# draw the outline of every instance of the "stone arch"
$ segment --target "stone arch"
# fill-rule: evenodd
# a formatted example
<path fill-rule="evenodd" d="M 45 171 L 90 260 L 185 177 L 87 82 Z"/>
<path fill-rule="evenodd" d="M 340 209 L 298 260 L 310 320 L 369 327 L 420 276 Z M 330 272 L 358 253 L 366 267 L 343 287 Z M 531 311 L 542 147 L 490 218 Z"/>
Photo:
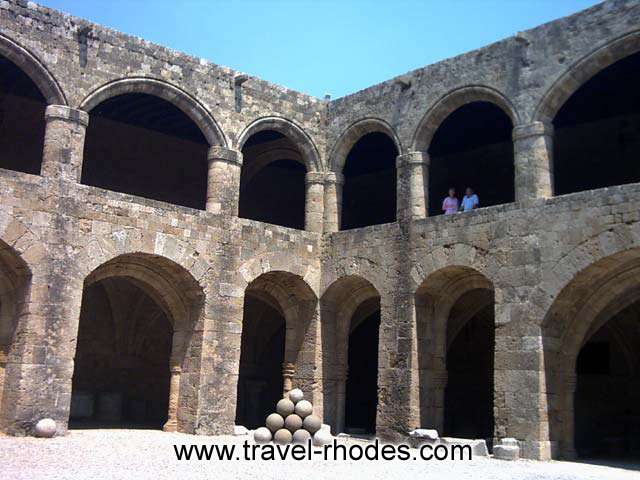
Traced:
<path fill-rule="evenodd" d="M 135 93 L 146 94 L 160 98 L 174 105 L 187 115 L 199 128 L 210 145 L 220 145 L 226 147 L 228 143 L 226 137 L 214 118 L 199 100 L 183 90 L 167 82 L 153 78 L 139 77 L 134 77 L 115 80 L 101 86 L 88 95 L 81 103 L 79 108 L 89 113 L 101 103 L 113 97 L 126 94 Z"/>
<path fill-rule="evenodd" d="M 611 41 L 584 56 L 563 72 L 546 91 L 534 110 L 532 117 L 533 121 L 551 122 L 564 103 L 587 81 L 596 74 L 617 61 L 634 53 L 640 51 L 640 30 L 636 30 Z"/>
<path fill-rule="evenodd" d="M 484 388 L 482 409 L 493 410 L 492 390 L 493 376 L 493 334 L 494 286 L 490 279 L 478 270 L 465 265 L 448 265 L 434 271 L 425 278 L 414 292 L 416 344 L 414 374 L 418 378 L 419 391 L 415 393 L 418 397 L 415 402 L 419 407 L 421 425 L 426 428 L 435 428 L 440 432 L 455 429 L 448 435 L 461 435 L 460 426 L 453 426 L 451 421 L 458 407 L 450 400 L 464 383 L 457 372 L 453 376 L 449 370 L 457 365 L 449 365 L 449 355 L 462 330 L 469 327 L 471 321 L 483 316 L 481 323 L 486 323 L 484 316 L 492 316 L 486 321 L 493 320 L 488 328 L 491 338 L 476 339 L 480 342 L 485 339 L 490 351 L 482 349 L 479 353 L 490 359 L 488 368 L 483 368 L 481 373 L 489 376 L 491 390 Z M 479 434 L 492 436 L 493 432 L 483 431 L 494 428 L 490 421 Z M 452 393 L 450 389 L 457 390 Z"/>
<path fill-rule="evenodd" d="M 327 287 L 321 298 L 322 334 L 322 367 L 323 389 L 324 421 L 330 425 L 335 433 L 342 432 L 346 429 L 348 403 L 349 353 L 350 334 L 364 321 L 380 309 L 380 292 L 370 281 L 361 276 L 352 274 L 339 277 Z M 370 362 L 377 369 L 377 364 Z"/>
<path fill-rule="evenodd" d="M 259 118 L 245 128 L 237 140 L 237 150 L 241 152 L 246 141 L 253 135 L 259 132 L 270 130 L 278 132 L 291 140 L 299 149 L 303 159 L 307 172 L 318 172 L 322 170 L 321 162 L 319 153 L 312 139 L 302 128 L 292 121 L 281 117 L 272 116 Z"/>
<path fill-rule="evenodd" d="M 329 159 L 329 166 L 332 171 L 339 173 L 343 171 L 347 156 L 352 148 L 360 138 L 370 133 L 383 133 L 390 137 L 393 141 L 399 154 L 403 154 L 403 149 L 400 140 L 392 126 L 380 118 L 370 117 L 358 120 L 347 127 L 336 141 L 331 151 Z"/>
<path fill-rule="evenodd" d="M 157 399 L 167 404 L 165 430 L 192 432 L 195 427 L 195 419 L 190 413 L 196 408 L 198 399 L 190 387 L 200 374 L 194 369 L 198 362 L 201 349 L 200 340 L 196 332 L 203 328 L 205 293 L 198 281 L 189 271 L 166 257 L 137 252 L 115 255 L 94 268 L 90 264 L 91 272 L 84 278 L 83 287 L 82 311 L 93 308 L 91 304 L 83 305 L 88 299 L 87 295 L 91 288 L 97 285 L 104 285 L 112 308 L 112 312 L 116 312 L 116 302 L 123 291 L 139 290 L 150 298 L 153 305 L 161 310 L 170 324 L 167 355 L 167 364 L 164 376 L 168 390 L 161 394 L 169 397 Z M 76 350 L 76 369 L 85 369 L 82 373 L 84 377 L 92 376 L 86 372 L 87 365 L 80 362 L 77 357 L 81 347 L 83 323 L 89 319 L 80 320 L 75 327 L 78 332 Z M 135 342 L 139 343 L 145 339 L 129 338 L 125 343 Z M 138 366 L 139 360 L 134 363 L 134 368 L 143 368 Z M 114 385 L 119 385 L 120 380 L 116 377 Z M 121 282 L 116 289 L 116 281 Z M 74 374 L 74 386 L 77 370 Z"/>
<path fill-rule="evenodd" d="M 458 88 L 444 95 L 429 108 L 418 125 L 411 142 L 411 151 L 427 151 L 434 135 L 441 123 L 453 112 L 464 105 L 474 102 L 487 102 L 498 106 L 511 120 L 513 125 L 518 125 L 520 121 L 519 113 L 511 101 L 503 94 L 494 88 L 480 85 L 473 85 Z"/>
<path fill-rule="evenodd" d="M 65 95 L 56 79 L 44 65 L 44 64 L 26 49 L 4 35 L 0 34 L 0 54 L 8 59 L 24 71 L 36 85 L 46 100 L 48 104 L 63 105 L 67 105 L 67 101 Z"/>
<path fill-rule="evenodd" d="M 151 258 L 163 258 L 185 271 L 198 282 L 199 288 L 205 291 L 211 268 L 207 261 L 203 259 L 200 253 L 188 243 L 173 236 L 160 233 L 155 234 L 153 239 L 147 239 L 134 234 L 128 229 L 113 231 L 110 235 L 96 236 L 91 238 L 80 254 L 76 263 L 78 271 L 78 278 L 84 278 L 88 276 L 101 265 L 105 264 L 114 258 L 124 255 L 138 255 Z"/>
<path fill-rule="evenodd" d="M 28 300 L 28 292 L 31 282 L 31 269 L 17 251 L 0 239 L 0 428 L 4 428 L 8 420 L 9 412 L 14 402 L 10 394 L 5 396 L 5 391 L 10 391 L 8 385 L 12 380 L 11 363 L 20 362 L 20 349 L 24 346 L 16 344 L 16 333 L 19 329 L 18 319 L 26 305 Z"/>
<path fill-rule="evenodd" d="M 288 271 L 270 270 L 260 274 L 247 283 L 244 293 L 244 297 L 239 370 L 237 389 L 236 422 L 250 428 L 262 425 L 267 414 L 273 411 L 274 405 L 283 395 L 294 387 L 303 389 L 309 399 L 313 400 L 315 379 L 313 372 L 313 359 L 316 346 L 316 335 L 314 325 L 316 318 L 317 297 L 307 282 L 300 276 Z"/>
<path fill-rule="evenodd" d="M 587 265 L 578 265 L 570 280 L 565 283 L 555 296 L 541 324 L 543 337 L 544 361 L 549 428 L 549 438 L 553 454 L 572 459 L 576 456 L 575 444 L 576 438 L 575 401 L 578 376 L 577 362 L 579 354 L 589 339 L 624 310 L 640 302 L 640 283 L 637 278 L 640 271 L 640 248 L 633 247 L 601 256 L 592 262 L 584 261 Z M 627 345 L 625 356 L 632 367 L 634 358 Z M 627 339 L 618 332 L 613 331 L 616 336 L 624 340 L 618 344 L 625 346 Z"/>

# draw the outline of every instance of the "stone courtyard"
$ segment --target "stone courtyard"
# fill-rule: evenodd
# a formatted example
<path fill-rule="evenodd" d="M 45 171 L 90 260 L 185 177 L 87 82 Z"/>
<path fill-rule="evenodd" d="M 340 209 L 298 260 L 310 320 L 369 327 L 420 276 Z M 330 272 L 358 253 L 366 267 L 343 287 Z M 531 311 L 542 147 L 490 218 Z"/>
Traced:
<path fill-rule="evenodd" d="M 505 437 L 517 439 L 523 459 L 624 462 L 640 458 L 640 31 L 640 0 L 612 0 L 459 56 L 405 74 L 340 99 L 318 99 L 23 0 L 0 0 L 0 430 L 10 437 L 29 437 L 43 417 L 56 421 L 58 439 L 0 438 L 0 469 L 25 477 L 43 462 L 18 470 L 13 459 L 52 458 L 97 443 L 124 457 L 116 443 L 135 444 L 138 426 L 158 445 L 197 435 L 232 435 L 235 425 L 256 429 L 286 391 L 300 387 L 331 431 L 401 443 L 416 428 L 435 429 L 444 436 L 485 440 L 490 449 Z M 442 201 L 451 185 L 460 192 L 472 185 L 482 201 L 479 210 L 442 216 Z M 602 478 L 607 467 L 553 462 L 543 468 L 554 478 Z M 479 460 L 489 478 L 535 478 L 541 463 L 515 462 L 493 472 L 494 460 Z M 86 468 L 100 473 L 103 460 L 95 457 Z M 259 464 L 241 467 L 259 473 Z"/>

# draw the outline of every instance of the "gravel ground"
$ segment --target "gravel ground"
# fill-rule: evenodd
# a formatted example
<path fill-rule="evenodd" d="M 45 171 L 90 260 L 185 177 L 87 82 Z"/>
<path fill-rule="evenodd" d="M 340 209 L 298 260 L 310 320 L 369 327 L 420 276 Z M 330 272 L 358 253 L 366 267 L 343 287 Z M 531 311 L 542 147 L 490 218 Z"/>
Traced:
<path fill-rule="evenodd" d="M 13 480 L 32 479 L 81 480 L 104 479 L 217 479 L 256 478 L 261 480 L 290 478 L 337 479 L 399 479 L 408 480 L 412 478 L 489 480 L 496 479 L 540 480 L 544 479 L 583 480 L 624 479 L 640 479 L 640 470 L 633 470 L 631 465 L 607 466 L 581 463 L 520 461 L 508 462 L 478 457 L 470 461 L 324 461 L 320 460 L 304 461 L 177 461 L 173 448 L 173 444 L 240 444 L 248 437 L 206 437 L 146 430 L 74 430 L 68 436 L 48 439 L 0 437 L 0 477 Z"/>

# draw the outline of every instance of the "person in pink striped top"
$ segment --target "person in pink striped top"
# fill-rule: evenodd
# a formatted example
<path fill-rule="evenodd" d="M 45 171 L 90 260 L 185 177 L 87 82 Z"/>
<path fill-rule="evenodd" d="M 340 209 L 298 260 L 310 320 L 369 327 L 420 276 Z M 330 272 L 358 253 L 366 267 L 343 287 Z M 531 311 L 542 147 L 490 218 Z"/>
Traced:
<path fill-rule="evenodd" d="M 442 209 L 445 215 L 448 215 L 457 213 L 459 208 L 459 202 L 455 194 L 455 189 L 450 187 L 449 191 L 449 195 L 445 198 L 443 202 Z"/>

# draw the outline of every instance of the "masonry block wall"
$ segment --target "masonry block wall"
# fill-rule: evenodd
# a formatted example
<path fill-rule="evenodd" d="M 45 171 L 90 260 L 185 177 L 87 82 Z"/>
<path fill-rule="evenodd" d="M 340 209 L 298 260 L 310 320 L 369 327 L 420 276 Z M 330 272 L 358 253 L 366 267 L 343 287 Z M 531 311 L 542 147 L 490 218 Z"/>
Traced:
<path fill-rule="evenodd" d="M 373 433 L 387 440 L 402 441 L 414 427 L 434 428 L 451 435 L 519 439 L 525 458 L 571 457 L 597 447 L 585 442 L 582 413 L 601 374 L 624 399 L 638 383 L 638 266 L 640 262 L 640 188 L 632 171 L 616 184 L 585 191 L 569 177 L 568 195 L 555 195 L 554 167 L 578 141 L 555 151 L 555 115 L 580 87 L 617 62 L 626 61 L 624 73 L 633 79 L 640 47 L 640 1 L 613 0 L 476 50 L 420 69 L 329 103 L 28 2 L 0 1 L 0 58 L 7 86 L 33 83 L 35 90 L 12 90 L 3 95 L 0 134 L 0 428 L 11 435 L 30 434 L 39 418 L 55 418 L 61 435 L 75 422 L 96 419 L 76 413 L 90 408 L 100 418 L 159 421 L 165 430 L 204 434 L 230 433 L 237 418 L 236 405 L 260 405 L 274 380 L 285 390 L 300 386 L 334 432 Z M 479 179 L 497 190 L 514 192 L 501 204 L 454 216 L 433 216 L 446 192 L 429 192 L 430 185 L 445 185 L 433 161 L 473 162 L 480 152 L 488 166 L 495 155 L 513 155 L 508 174 Z M 396 221 L 342 231 L 343 190 L 367 181 L 372 195 L 389 179 L 389 169 L 395 171 Z M 637 112 L 615 111 L 609 121 L 565 128 L 565 138 L 604 133 L 617 147 L 590 151 L 590 163 L 629 161 L 638 145 Z M 113 188 L 117 164 L 132 164 L 153 182 L 155 163 L 184 162 L 195 157 L 199 189 L 140 191 L 133 186 Z M 296 179 L 305 205 L 286 204 L 279 212 L 304 211 L 304 224 L 292 229 L 238 216 L 241 203 L 259 211 L 261 195 L 276 209 L 280 189 Z M 350 152 L 363 136 L 384 133 L 394 145 L 398 158 L 380 158 L 370 149 L 371 166 L 354 182 L 344 170 Z M 619 405 L 606 419 L 616 448 L 637 453 L 640 412 L 631 404 Z M 16 95 L 31 106 L 14 119 L 41 137 L 41 148 L 22 143 L 9 118 Z M 509 139 L 494 136 L 481 117 L 487 103 L 502 111 Z M 89 154 L 114 163 L 113 170 L 92 170 L 98 181 L 113 176 L 102 189 L 86 179 Z M 141 395 L 134 386 L 142 371 L 160 375 L 157 395 Z M 438 128 L 458 111 L 465 130 L 448 137 Z M 354 338 L 367 339 L 370 362 L 353 363 Z M 120 124 L 99 115 L 113 99 L 123 100 Z M 180 112 L 159 117 L 150 96 L 172 105 Z M 259 345 L 249 369 L 242 366 L 242 345 Z M 268 167 L 271 171 L 254 191 L 243 183 Z M 138 143 L 137 127 L 147 122 L 149 143 Z M 483 365 L 479 383 L 470 381 L 473 365 Z M 99 126 L 102 143 L 85 140 Z M 170 149 L 158 146 L 183 132 Z M 198 127 L 198 141 L 194 142 L 187 125 Z M 465 408 L 465 391 L 478 402 Z M 617 349 L 607 370 L 607 349 Z M 109 151 L 114 135 L 121 153 Z M 98 366 L 99 382 L 86 365 Z M 469 142 L 464 152 L 455 149 L 462 140 Z M 443 147 L 435 156 L 430 148 L 437 142 Z M 371 395 L 353 395 L 355 386 Z"/>

